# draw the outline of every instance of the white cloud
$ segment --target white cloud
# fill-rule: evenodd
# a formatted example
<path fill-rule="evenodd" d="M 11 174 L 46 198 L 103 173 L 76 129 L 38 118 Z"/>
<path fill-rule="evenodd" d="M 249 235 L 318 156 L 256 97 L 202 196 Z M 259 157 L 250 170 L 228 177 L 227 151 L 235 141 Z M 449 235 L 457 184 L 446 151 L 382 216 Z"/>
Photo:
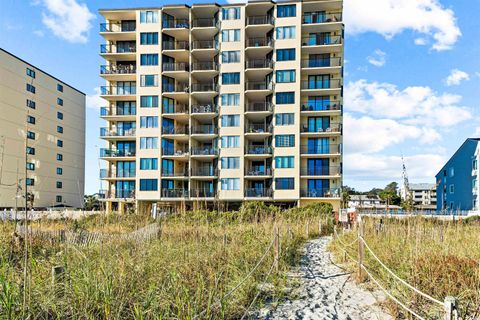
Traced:
<path fill-rule="evenodd" d="M 448 76 L 444 81 L 447 86 L 459 85 L 462 81 L 467 80 L 471 79 L 470 78 L 469 74 L 465 72 L 458 69 L 453 69 Z"/>
<path fill-rule="evenodd" d="M 414 41 L 415 44 L 418 45 L 422 45 L 422 46 L 427 44 L 428 40 L 424 38 L 416 38 Z"/>
<path fill-rule="evenodd" d="M 95 93 L 91 95 L 87 95 L 86 98 L 86 106 L 87 108 L 98 109 L 101 107 L 105 106 L 105 100 L 100 97 L 100 87 L 97 87 L 93 89 Z"/>
<path fill-rule="evenodd" d="M 372 55 L 367 57 L 367 61 L 371 64 L 375 66 L 380 67 L 384 66 L 386 62 L 386 53 L 379 49 L 378 49 L 374 51 Z"/>
<path fill-rule="evenodd" d="M 398 121 L 402 121 L 404 124 L 431 127 L 437 126 L 444 127 L 450 127 L 460 123 L 471 118 L 472 114 L 468 108 L 459 105 L 462 97 L 458 95 L 454 95 L 446 93 L 439 94 L 429 87 L 415 86 L 407 87 L 401 90 L 392 84 L 375 82 L 370 83 L 365 80 L 360 80 L 348 83 L 345 89 L 345 102 L 346 110 L 350 112 L 355 112 L 368 115 L 374 118 L 379 118 L 394 119 Z"/>
<path fill-rule="evenodd" d="M 95 15 L 89 11 L 88 7 L 84 3 L 80 4 L 75 0 L 41 0 L 36 2 L 36 4 L 41 3 L 46 9 L 46 11 L 42 13 L 42 21 L 45 26 L 53 32 L 56 36 L 73 43 L 86 43 L 88 38 L 88 34 L 91 27 L 91 20 L 95 19 Z"/>
<path fill-rule="evenodd" d="M 437 51 L 451 49 L 461 35 L 461 32 L 457 24 L 455 14 L 451 9 L 444 8 L 438 0 L 345 0 L 344 7 L 344 13 L 346 30 L 353 34 L 367 32 L 376 32 L 389 39 L 402 32 L 409 29 L 421 34 L 425 37 L 432 38 L 434 42 L 431 48 Z"/>

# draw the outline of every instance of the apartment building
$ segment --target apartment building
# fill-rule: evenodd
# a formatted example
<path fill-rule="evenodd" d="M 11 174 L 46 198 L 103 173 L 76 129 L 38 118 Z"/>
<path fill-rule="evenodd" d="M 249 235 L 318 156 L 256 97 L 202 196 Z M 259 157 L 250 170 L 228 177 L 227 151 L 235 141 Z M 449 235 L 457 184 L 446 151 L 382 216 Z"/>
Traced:
<path fill-rule="evenodd" d="M 0 208 L 13 208 L 17 206 L 23 207 L 27 197 L 29 207 L 39 208 L 54 207 L 83 207 L 84 187 L 85 139 L 85 94 L 25 61 L 0 48 Z"/>
<path fill-rule="evenodd" d="M 342 184 L 342 107 L 343 85 L 343 44 L 342 1 L 332 0 L 318 1 L 256 2 L 241 4 L 219 4 L 167 5 L 160 8 L 114 9 L 99 10 L 106 20 L 100 27 L 100 33 L 106 42 L 99 47 L 106 64 L 100 67 L 100 74 L 107 81 L 101 92 L 107 106 L 101 109 L 101 117 L 106 120 L 106 127 L 99 132 L 107 147 L 101 150 L 100 156 L 107 164 L 100 174 L 104 182 L 108 210 L 123 211 L 128 205 L 147 210 L 152 204 L 193 206 L 199 203 L 212 204 L 216 201 L 233 205 L 250 200 L 258 200 L 286 205 L 298 205 L 320 201 L 332 203 L 336 210 L 340 205 L 340 188 Z"/>
<path fill-rule="evenodd" d="M 400 196 L 403 201 L 410 199 L 412 202 L 414 208 L 420 210 L 436 210 L 436 204 L 437 200 L 436 193 L 436 185 L 433 183 L 410 183 L 408 190 L 403 186 L 400 190 Z"/>

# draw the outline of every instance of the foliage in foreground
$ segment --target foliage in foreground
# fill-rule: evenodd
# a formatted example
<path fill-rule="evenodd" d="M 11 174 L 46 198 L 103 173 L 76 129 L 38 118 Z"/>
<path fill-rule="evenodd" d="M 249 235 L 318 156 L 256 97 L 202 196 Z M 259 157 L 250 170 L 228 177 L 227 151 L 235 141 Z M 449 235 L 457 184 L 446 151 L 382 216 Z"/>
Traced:
<path fill-rule="evenodd" d="M 0 224 L 0 318 L 7 319 L 121 319 L 192 319 L 199 315 L 197 319 L 224 318 L 240 318 L 264 281 L 271 285 L 263 287 L 259 302 L 284 298 L 285 274 L 299 259 L 299 249 L 307 237 L 305 226 L 310 225 L 310 236 L 318 236 L 317 224 L 320 219 L 324 222 L 323 233 L 332 229 L 331 206 L 316 205 L 298 209 L 282 210 L 259 203 L 244 205 L 238 212 L 190 212 L 162 220 L 162 232 L 159 238 L 149 243 L 113 242 L 83 248 L 49 243 L 37 240 L 32 242 L 29 261 L 31 278 L 27 293 L 27 306 L 23 312 L 23 256 L 22 247 L 13 246 L 11 240 L 12 224 Z M 55 222 L 42 221 L 42 228 L 65 226 L 72 228 L 110 232 L 131 228 L 140 221 L 148 222 L 148 217 L 101 217 L 97 216 L 76 222 L 67 221 Z M 222 300 L 223 296 L 234 287 L 252 270 L 259 259 L 272 242 L 274 225 L 279 226 L 281 249 L 278 272 L 265 279 L 273 263 L 273 250 L 269 251 L 264 261 L 246 282 L 227 299 Z M 54 266 L 65 267 L 65 274 L 52 286 L 51 273 Z M 95 225 L 101 222 L 101 227 Z"/>

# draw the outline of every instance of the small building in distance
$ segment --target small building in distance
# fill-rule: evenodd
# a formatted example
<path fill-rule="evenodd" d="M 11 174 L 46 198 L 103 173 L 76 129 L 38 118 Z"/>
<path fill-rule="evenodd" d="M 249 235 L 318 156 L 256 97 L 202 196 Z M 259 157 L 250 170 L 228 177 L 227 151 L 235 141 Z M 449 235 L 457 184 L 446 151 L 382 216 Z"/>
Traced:
<path fill-rule="evenodd" d="M 413 205 L 415 209 L 420 210 L 437 210 L 437 194 L 436 185 L 433 183 L 411 183 L 409 186 L 409 190 L 410 196 L 413 201 Z M 400 196 L 403 201 L 407 201 L 407 191 L 404 185 L 400 190 Z"/>
<path fill-rule="evenodd" d="M 478 165 L 480 154 L 479 144 L 480 138 L 468 138 L 446 163 L 436 175 L 437 203 L 437 211 L 480 211 L 478 198 L 479 192 L 479 184 L 478 186 L 479 174 Z"/>
<path fill-rule="evenodd" d="M 378 208 L 379 206 L 383 206 L 385 205 L 385 201 L 384 201 L 377 195 L 350 195 L 350 197 L 348 203 L 348 207 L 351 208 L 363 207 L 366 208 Z"/>

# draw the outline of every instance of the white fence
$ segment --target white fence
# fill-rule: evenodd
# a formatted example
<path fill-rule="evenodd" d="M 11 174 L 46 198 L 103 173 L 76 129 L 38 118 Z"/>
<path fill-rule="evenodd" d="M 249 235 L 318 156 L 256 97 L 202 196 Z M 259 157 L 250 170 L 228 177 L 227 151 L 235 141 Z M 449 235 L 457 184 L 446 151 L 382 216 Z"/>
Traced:
<path fill-rule="evenodd" d="M 58 210 L 38 211 L 32 210 L 28 211 L 28 219 L 33 221 L 43 219 L 48 219 L 52 220 L 63 219 L 67 218 L 70 219 L 79 219 L 84 218 L 88 216 L 97 214 L 104 213 L 104 211 L 97 211 L 73 210 Z M 4 221 L 25 220 L 25 211 L 15 211 L 14 209 L 8 210 L 4 209 L 3 211 L 0 211 L 0 220 Z"/>

